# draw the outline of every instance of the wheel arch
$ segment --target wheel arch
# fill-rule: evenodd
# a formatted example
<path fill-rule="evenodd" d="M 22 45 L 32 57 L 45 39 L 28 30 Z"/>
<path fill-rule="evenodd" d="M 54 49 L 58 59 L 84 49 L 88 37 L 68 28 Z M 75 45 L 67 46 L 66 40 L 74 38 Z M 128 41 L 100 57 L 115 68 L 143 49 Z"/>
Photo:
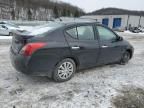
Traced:
<path fill-rule="evenodd" d="M 133 53 L 132 49 L 128 49 L 130 48 L 126 49 L 126 51 L 130 53 L 130 60 L 132 58 L 133 54 Z"/>
<path fill-rule="evenodd" d="M 77 58 L 75 57 L 66 57 L 72 59 L 75 63 L 77 68 L 78 66 L 79 68 L 79 62 Z"/>
<path fill-rule="evenodd" d="M 75 62 L 76 66 L 76 68 L 78 68 L 80 64 L 80 63 L 77 57 L 73 56 L 66 56 L 62 58 L 61 58 L 57 64 L 56 65 L 61 61 L 64 59 L 68 59 L 67 58 L 71 59 Z"/>

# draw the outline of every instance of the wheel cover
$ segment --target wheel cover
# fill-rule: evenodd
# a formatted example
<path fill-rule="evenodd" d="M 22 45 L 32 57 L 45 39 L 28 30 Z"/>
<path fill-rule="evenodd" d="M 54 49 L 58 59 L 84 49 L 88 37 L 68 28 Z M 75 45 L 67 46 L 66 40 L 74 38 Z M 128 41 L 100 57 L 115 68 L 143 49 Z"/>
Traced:
<path fill-rule="evenodd" d="M 62 79 L 67 79 L 73 74 L 74 68 L 72 63 L 70 62 L 65 62 L 61 64 L 58 68 L 58 76 Z"/>

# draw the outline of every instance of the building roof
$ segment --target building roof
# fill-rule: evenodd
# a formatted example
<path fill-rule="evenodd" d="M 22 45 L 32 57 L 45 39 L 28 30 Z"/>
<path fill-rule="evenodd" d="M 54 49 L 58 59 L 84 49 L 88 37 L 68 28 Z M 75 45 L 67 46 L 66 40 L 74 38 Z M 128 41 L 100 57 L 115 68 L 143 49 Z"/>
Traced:
<path fill-rule="evenodd" d="M 105 8 L 95 11 L 92 12 L 87 14 L 88 15 L 133 15 L 140 16 L 144 16 L 144 11 L 136 11 L 123 9 L 115 8 Z"/>

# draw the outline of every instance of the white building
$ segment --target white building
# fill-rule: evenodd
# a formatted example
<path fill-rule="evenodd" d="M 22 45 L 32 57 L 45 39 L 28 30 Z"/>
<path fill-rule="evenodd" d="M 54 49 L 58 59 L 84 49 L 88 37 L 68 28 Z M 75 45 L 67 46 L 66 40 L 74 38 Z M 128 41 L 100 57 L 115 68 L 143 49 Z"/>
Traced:
<path fill-rule="evenodd" d="M 144 16 L 128 15 L 91 15 L 87 16 L 82 16 L 82 18 L 94 19 L 102 24 L 109 26 L 109 27 L 114 29 L 116 28 L 125 29 L 131 27 L 137 27 L 141 26 L 144 27 Z"/>

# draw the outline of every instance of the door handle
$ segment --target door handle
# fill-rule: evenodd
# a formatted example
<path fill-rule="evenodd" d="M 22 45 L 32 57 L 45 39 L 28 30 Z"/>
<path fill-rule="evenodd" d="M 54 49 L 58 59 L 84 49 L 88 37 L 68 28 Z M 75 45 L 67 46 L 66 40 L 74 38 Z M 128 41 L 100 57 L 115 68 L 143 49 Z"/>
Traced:
<path fill-rule="evenodd" d="M 70 48 L 74 50 L 79 50 L 81 48 L 78 46 L 74 46 Z"/>
<path fill-rule="evenodd" d="M 108 46 L 104 45 L 100 47 L 104 48 L 108 48 Z"/>

